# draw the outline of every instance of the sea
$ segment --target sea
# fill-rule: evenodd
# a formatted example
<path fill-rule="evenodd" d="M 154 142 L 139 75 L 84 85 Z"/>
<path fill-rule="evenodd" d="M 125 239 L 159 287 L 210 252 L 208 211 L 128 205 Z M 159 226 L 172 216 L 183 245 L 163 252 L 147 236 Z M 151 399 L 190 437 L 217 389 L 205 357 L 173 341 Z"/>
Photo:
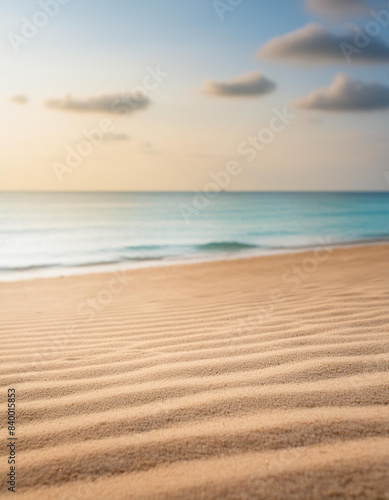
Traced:
<path fill-rule="evenodd" d="M 7 192 L 0 194 L 0 281 L 8 281 L 153 266 L 247 257 L 299 251 L 318 247 L 378 243 L 389 240 L 389 193 L 291 192 L 227 192 L 203 194 L 192 192 L 103 192 L 48 193 Z"/>

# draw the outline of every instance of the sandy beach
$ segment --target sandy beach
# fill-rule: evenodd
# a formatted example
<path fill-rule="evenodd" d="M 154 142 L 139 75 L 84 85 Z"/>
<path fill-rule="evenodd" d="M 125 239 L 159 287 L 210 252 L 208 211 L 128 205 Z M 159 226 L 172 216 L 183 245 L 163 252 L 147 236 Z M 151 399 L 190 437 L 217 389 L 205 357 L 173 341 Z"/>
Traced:
<path fill-rule="evenodd" d="M 1 382 L 3 396 L 10 387 L 16 390 L 17 499 L 26 499 L 267 499 L 389 499 L 389 245 L 376 245 L 236 260 L 0 284 L 1 303 Z M 3 479 L 9 470 L 5 446 L 1 450 L 0 470 Z M 1 498 L 12 497 L 3 480 Z M 1 415 L 6 416 L 6 404 L 2 398 Z M 3 442 L 7 439 L 3 416 Z"/>

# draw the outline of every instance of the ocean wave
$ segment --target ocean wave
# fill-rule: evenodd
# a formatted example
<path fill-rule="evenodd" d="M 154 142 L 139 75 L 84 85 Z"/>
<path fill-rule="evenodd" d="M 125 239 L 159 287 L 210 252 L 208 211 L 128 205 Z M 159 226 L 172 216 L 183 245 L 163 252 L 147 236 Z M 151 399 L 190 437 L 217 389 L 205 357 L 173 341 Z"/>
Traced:
<path fill-rule="evenodd" d="M 256 244 L 240 242 L 236 241 L 214 241 L 216 242 L 211 242 L 203 244 L 196 245 L 196 249 L 200 251 L 232 251 L 248 249 L 253 248 L 260 248 L 261 246 Z"/>
<path fill-rule="evenodd" d="M 18 266 L 2 267 L 0 269 L 0 273 L 4 273 L 16 271 L 21 272 L 39 270 L 52 268 L 61 267 L 57 265 L 43 265 L 39 264 L 33 265 L 34 264 L 30 265 L 22 265 Z"/>

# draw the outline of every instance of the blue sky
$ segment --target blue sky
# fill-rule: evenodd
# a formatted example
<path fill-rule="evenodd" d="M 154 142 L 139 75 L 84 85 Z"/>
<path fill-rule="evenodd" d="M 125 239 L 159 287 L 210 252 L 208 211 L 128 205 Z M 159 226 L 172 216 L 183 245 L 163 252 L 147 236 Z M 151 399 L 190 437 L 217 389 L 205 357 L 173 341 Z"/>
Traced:
<path fill-rule="evenodd" d="M 33 0 L 2 0 L 0 42 L 4 75 L 0 97 L 4 122 L 0 132 L 3 142 L 1 188 L 7 189 L 67 190 L 124 189 L 134 190 L 201 189 L 212 171 L 220 171 L 231 158 L 242 163 L 242 173 L 231 181 L 230 189 L 326 190 L 331 189 L 387 189 L 384 176 L 387 160 L 388 107 L 386 101 L 389 61 L 372 62 L 367 59 L 355 65 L 341 59 L 317 63 L 312 58 L 302 64 L 293 58 L 285 61 L 278 57 L 258 58 L 258 51 L 278 37 L 292 33 L 314 22 L 328 33 L 345 34 L 372 21 L 370 8 L 388 10 L 387 2 L 354 0 L 356 4 L 366 4 L 369 10 L 342 15 L 330 7 L 326 13 L 302 0 L 244 0 L 220 19 L 212 0 L 136 0 L 130 1 L 72 0 L 58 8 L 58 13 L 15 53 L 9 38 L 10 33 L 20 34 L 25 18 L 32 20 L 43 4 Z M 143 80 L 148 68 L 159 67 L 169 75 L 147 95 L 148 105 L 127 116 L 113 116 L 102 109 L 91 109 L 89 99 L 131 92 Z M 239 144 L 268 126 L 276 109 L 282 110 L 286 105 L 297 117 L 249 162 L 237 153 Z M 67 152 L 76 149 L 85 137 L 83 132 L 95 129 L 105 117 L 112 121 L 112 132 L 73 168 L 67 164 Z M 294 108 L 294 103 L 323 87 L 330 87 L 339 73 L 347 75 L 343 87 L 338 89 L 337 101 L 318 106 L 321 97 L 311 97 L 301 109 Z M 255 74 L 254 79 L 265 78 L 275 83 L 275 91 L 244 95 L 234 87 L 247 88 L 247 73 Z M 351 83 L 355 80 L 363 85 L 351 104 L 341 102 L 357 87 Z M 87 104 L 81 112 L 71 108 L 69 97 Z M 389 30 L 381 28 L 378 39 L 389 45 Z M 64 165 L 63 175 L 58 178 L 54 164 Z M 372 105 L 374 94 L 381 94 L 383 98 Z M 359 104 L 365 99 L 367 108 L 360 111 Z M 374 81 L 379 87 L 364 87 Z M 311 0 L 320 6 L 325 0 Z M 228 88 L 229 96 L 219 89 Z"/>

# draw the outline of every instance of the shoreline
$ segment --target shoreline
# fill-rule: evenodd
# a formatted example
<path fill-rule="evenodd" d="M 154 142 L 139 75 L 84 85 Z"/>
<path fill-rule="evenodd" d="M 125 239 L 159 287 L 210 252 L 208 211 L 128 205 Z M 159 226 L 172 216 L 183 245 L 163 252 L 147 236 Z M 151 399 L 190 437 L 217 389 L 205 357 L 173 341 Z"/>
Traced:
<path fill-rule="evenodd" d="M 0 272 L 0 285 L 8 283 L 28 282 L 36 280 L 63 278 L 61 277 L 82 276 L 117 273 L 141 269 L 151 269 L 168 267 L 185 266 L 208 263 L 252 259 L 282 255 L 292 255 L 312 252 L 319 248 L 327 249 L 330 248 L 335 249 L 389 245 L 389 236 L 388 239 L 380 239 L 365 241 L 360 241 L 329 244 L 318 244 L 313 246 L 283 249 L 276 249 L 264 252 L 263 249 L 256 249 L 244 250 L 228 254 L 216 255 L 212 258 L 199 258 L 195 257 L 170 260 L 166 259 L 152 260 L 147 260 L 147 262 L 122 261 L 103 264 L 61 268 L 59 267 L 39 268 L 34 276 L 29 276 L 32 271 L 10 271 L 8 276 L 2 276 Z"/>

